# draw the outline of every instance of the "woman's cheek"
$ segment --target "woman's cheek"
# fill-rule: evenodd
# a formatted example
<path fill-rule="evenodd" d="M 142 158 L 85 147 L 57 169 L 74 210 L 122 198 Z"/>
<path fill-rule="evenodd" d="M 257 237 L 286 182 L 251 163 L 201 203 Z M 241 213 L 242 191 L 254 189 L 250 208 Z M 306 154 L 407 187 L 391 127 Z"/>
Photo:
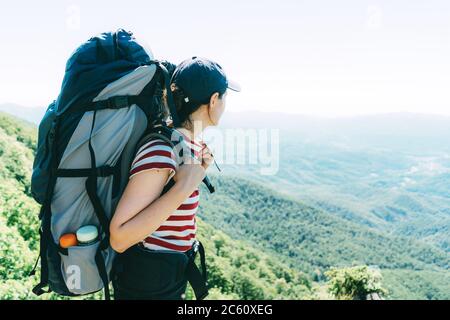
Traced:
<path fill-rule="evenodd" d="M 220 119 L 222 116 L 225 110 L 225 101 L 223 101 L 223 102 L 220 106 L 219 110 L 217 111 L 219 111 L 217 117 L 217 122 L 216 120 L 217 124 L 220 120 Z"/>

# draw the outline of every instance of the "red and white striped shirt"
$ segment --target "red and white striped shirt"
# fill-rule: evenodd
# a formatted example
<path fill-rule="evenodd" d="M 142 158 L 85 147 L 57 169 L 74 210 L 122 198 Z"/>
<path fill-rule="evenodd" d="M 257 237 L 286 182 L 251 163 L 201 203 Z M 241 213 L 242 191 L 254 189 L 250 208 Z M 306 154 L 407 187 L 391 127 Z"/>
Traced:
<path fill-rule="evenodd" d="M 195 241 L 196 231 L 196 222 L 195 217 L 199 204 L 199 190 L 197 189 L 178 207 L 158 229 L 143 240 L 142 245 L 146 248 L 154 250 L 168 250 L 184 252 L 190 249 Z M 131 166 L 130 175 L 130 179 L 137 174 L 149 170 L 162 169 L 166 169 L 170 170 L 169 177 L 166 183 L 173 177 L 179 165 L 176 160 L 174 152 L 168 143 L 159 139 L 150 141 L 139 149 Z M 197 156 L 202 148 L 201 144 L 184 136 L 184 141 L 187 145 Z"/>

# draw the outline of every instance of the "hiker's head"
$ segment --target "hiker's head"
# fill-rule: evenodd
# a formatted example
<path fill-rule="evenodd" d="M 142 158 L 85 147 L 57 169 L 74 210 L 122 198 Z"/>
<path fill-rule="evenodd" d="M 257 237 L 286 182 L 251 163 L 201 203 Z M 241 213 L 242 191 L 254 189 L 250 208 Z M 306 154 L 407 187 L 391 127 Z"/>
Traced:
<path fill-rule="evenodd" d="M 183 127 L 190 129 L 194 122 L 201 122 L 203 128 L 213 125 L 218 125 L 220 118 L 224 111 L 226 103 L 226 92 L 215 92 L 208 98 L 201 102 L 191 101 L 193 100 L 186 101 L 186 95 L 183 90 L 179 88 L 176 84 L 172 83 L 171 88 L 174 99 L 174 101 L 179 119 Z"/>
<path fill-rule="evenodd" d="M 219 64 L 207 59 L 194 57 L 180 63 L 173 73 L 171 81 L 171 89 L 180 122 L 185 127 L 190 128 L 194 121 L 201 121 L 203 128 L 213 125 L 217 125 L 224 111 L 226 102 L 227 88 L 236 91 L 240 91 L 239 86 L 227 78 L 222 68 Z"/>

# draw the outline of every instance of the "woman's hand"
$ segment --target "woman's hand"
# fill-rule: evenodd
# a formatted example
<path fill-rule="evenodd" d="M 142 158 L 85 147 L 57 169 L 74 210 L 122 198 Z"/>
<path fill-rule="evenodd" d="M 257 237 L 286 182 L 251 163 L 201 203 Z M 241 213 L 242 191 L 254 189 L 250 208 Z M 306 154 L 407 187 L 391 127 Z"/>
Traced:
<path fill-rule="evenodd" d="M 206 175 L 205 170 L 202 164 L 189 162 L 183 164 L 179 166 L 173 178 L 176 184 L 180 186 L 188 192 L 188 196 L 197 189 L 199 185 L 202 181 Z"/>
<path fill-rule="evenodd" d="M 204 168 L 206 170 L 214 160 L 213 154 L 212 154 L 210 149 L 208 148 L 206 144 L 203 144 L 203 148 L 201 151 L 200 157 L 202 161 L 202 165 Z"/>

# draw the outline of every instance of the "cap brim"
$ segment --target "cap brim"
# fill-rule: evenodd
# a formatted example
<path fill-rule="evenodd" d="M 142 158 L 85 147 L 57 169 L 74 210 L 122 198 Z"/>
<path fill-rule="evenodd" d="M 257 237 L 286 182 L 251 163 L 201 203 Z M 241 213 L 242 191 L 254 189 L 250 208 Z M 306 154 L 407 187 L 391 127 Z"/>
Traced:
<path fill-rule="evenodd" d="M 232 90 L 236 92 L 241 92 L 241 87 L 237 82 L 230 80 L 228 80 L 228 89 Z"/>

